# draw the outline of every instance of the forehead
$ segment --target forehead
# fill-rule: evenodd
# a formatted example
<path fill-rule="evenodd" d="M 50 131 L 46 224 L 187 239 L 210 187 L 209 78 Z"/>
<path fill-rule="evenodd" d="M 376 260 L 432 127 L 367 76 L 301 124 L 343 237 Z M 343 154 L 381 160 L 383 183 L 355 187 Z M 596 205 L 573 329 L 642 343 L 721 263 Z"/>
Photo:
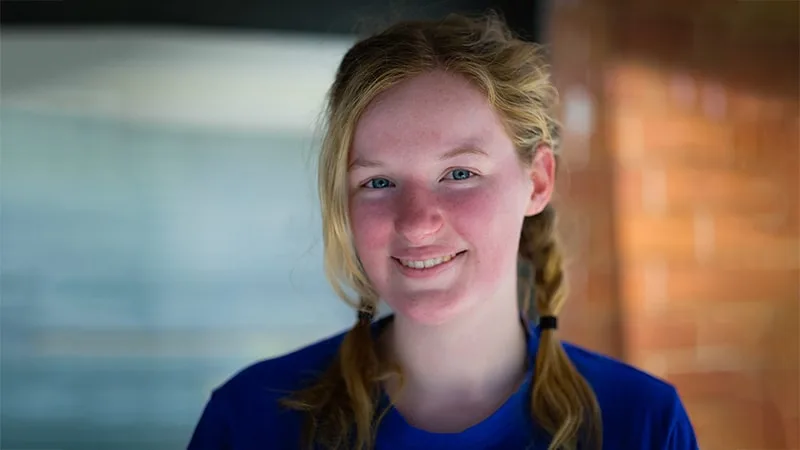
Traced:
<path fill-rule="evenodd" d="M 499 117 L 491 106 L 483 93 L 462 76 L 437 71 L 424 74 L 400 83 L 378 96 L 365 111 L 356 127 L 351 158 L 368 158 L 390 154 L 401 156 L 415 150 L 424 150 L 428 153 L 446 152 L 460 146 L 489 146 L 506 135 Z"/>

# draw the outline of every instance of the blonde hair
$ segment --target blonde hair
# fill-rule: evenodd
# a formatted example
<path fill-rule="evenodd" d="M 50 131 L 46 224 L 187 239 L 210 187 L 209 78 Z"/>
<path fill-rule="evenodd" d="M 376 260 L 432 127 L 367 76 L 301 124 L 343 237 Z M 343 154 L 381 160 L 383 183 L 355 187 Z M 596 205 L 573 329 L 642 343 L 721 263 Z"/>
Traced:
<path fill-rule="evenodd" d="M 556 153 L 559 146 L 558 123 L 550 113 L 557 100 L 557 92 L 551 83 L 541 47 L 515 38 L 501 19 L 491 13 L 476 19 L 454 14 L 440 21 L 408 21 L 399 23 L 354 45 L 343 58 L 328 96 L 327 126 L 319 161 L 319 195 L 321 203 L 326 274 L 337 294 L 360 311 L 359 319 L 341 343 L 338 356 L 324 374 L 312 385 L 283 400 L 284 406 L 307 413 L 304 436 L 308 446 L 319 445 L 332 449 L 352 446 L 360 450 L 373 448 L 381 413 L 377 410 L 381 392 L 380 384 L 390 373 L 377 355 L 369 321 L 377 307 L 378 295 L 371 286 L 355 252 L 349 225 L 347 180 L 348 156 L 356 124 L 366 108 L 375 97 L 403 80 L 434 70 L 441 70 L 465 77 L 484 93 L 501 117 L 523 163 L 529 163 L 540 145 L 550 146 Z M 553 329 L 542 329 L 535 365 L 531 402 L 532 420 L 552 437 L 549 449 L 574 448 L 580 443 L 584 448 L 601 446 L 601 416 L 594 392 L 568 359 Z M 530 268 L 535 307 L 539 316 L 557 316 L 566 298 L 561 249 L 556 234 L 556 211 L 549 204 L 541 214 L 525 218 L 520 234 L 519 260 Z M 521 308 L 528 314 L 530 289 L 526 289 Z M 347 296 L 346 289 L 352 289 L 358 296 L 357 301 Z"/>

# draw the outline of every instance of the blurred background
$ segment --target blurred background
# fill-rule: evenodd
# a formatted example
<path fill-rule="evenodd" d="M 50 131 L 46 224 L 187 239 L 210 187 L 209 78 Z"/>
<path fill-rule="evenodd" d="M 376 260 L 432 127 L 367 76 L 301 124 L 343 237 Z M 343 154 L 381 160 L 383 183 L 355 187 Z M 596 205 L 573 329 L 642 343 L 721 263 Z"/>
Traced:
<path fill-rule="evenodd" d="M 800 440 L 800 2 L 771 0 L 633 1 L 629 0 L 505 1 L 338 1 L 246 2 L 170 1 L 2 0 L 0 48 L 0 449 L 183 449 L 211 390 L 248 363 L 283 353 L 349 327 L 354 314 L 331 293 L 322 273 L 319 217 L 314 183 L 318 116 L 339 59 L 356 38 L 396 19 L 497 8 L 523 37 L 550 45 L 554 76 L 562 96 L 560 115 L 565 127 L 564 162 L 558 201 L 569 255 L 570 301 L 565 314 L 564 338 L 624 360 L 678 386 L 705 449 L 799 449 Z"/>

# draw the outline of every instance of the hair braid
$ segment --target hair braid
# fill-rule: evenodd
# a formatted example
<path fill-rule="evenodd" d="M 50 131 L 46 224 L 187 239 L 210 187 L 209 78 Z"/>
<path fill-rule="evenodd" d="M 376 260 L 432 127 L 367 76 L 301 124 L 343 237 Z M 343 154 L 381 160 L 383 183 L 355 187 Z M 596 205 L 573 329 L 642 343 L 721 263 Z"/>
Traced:
<path fill-rule="evenodd" d="M 539 348 L 537 352 L 531 402 L 533 414 L 537 422 L 552 438 L 550 450 L 566 448 L 575 449 L 580 441 L 583 448 L 592 447 L 600 448 L 602 440 L 601 416 L 599 406 L 592 389 L 571 363 L 553 329 L 541 329 Z M 524 219 L 519 250 L 520 256 L 531 265 L 536 311 L 540 317 L 557 316 L 563 305 L 567 294 L 560 243 L 556 231 L 556 213 L 553 205 L 548 205 L 540 214 Z"/>

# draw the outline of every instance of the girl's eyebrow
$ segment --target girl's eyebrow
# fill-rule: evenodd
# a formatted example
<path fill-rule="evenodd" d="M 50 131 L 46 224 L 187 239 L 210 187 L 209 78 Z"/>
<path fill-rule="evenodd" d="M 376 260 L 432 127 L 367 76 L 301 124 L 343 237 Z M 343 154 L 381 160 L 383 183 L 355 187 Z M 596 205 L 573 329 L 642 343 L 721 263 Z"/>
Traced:
<path fill-rule="evenodd" d="M 477 155 L 483 157 L 489 157 L 488 153 L 478 148 L 470 146 L 468 147 L 458 147 L 443 154 L 440 158 L 440 160 L 445 160 L 454 158 L 463 155 Z"/>
<path fill-rule="evenodd" d="M 368 160 L 358 157 L 349 164 L 348 169 L 351 170 L 355 168 L 370 168 L 379 167 L 383 165 L 383 164 L 377 161 Z"/>
<path fill-rule="evenodd" d="M 488 153 L 478 148 L 471 146 L 464 146 L 460 147 L 457 147 L 441 155 L 439 159 L 443 161 L 463 155 L 475 155 L 483 157 L 489 157 Z M 351 170 L 355 168 L 374 168 L 383 166 L 382 162 L 369 160 L 360 157 L 356 157 L 349 165 L 347 169 Z"/>

